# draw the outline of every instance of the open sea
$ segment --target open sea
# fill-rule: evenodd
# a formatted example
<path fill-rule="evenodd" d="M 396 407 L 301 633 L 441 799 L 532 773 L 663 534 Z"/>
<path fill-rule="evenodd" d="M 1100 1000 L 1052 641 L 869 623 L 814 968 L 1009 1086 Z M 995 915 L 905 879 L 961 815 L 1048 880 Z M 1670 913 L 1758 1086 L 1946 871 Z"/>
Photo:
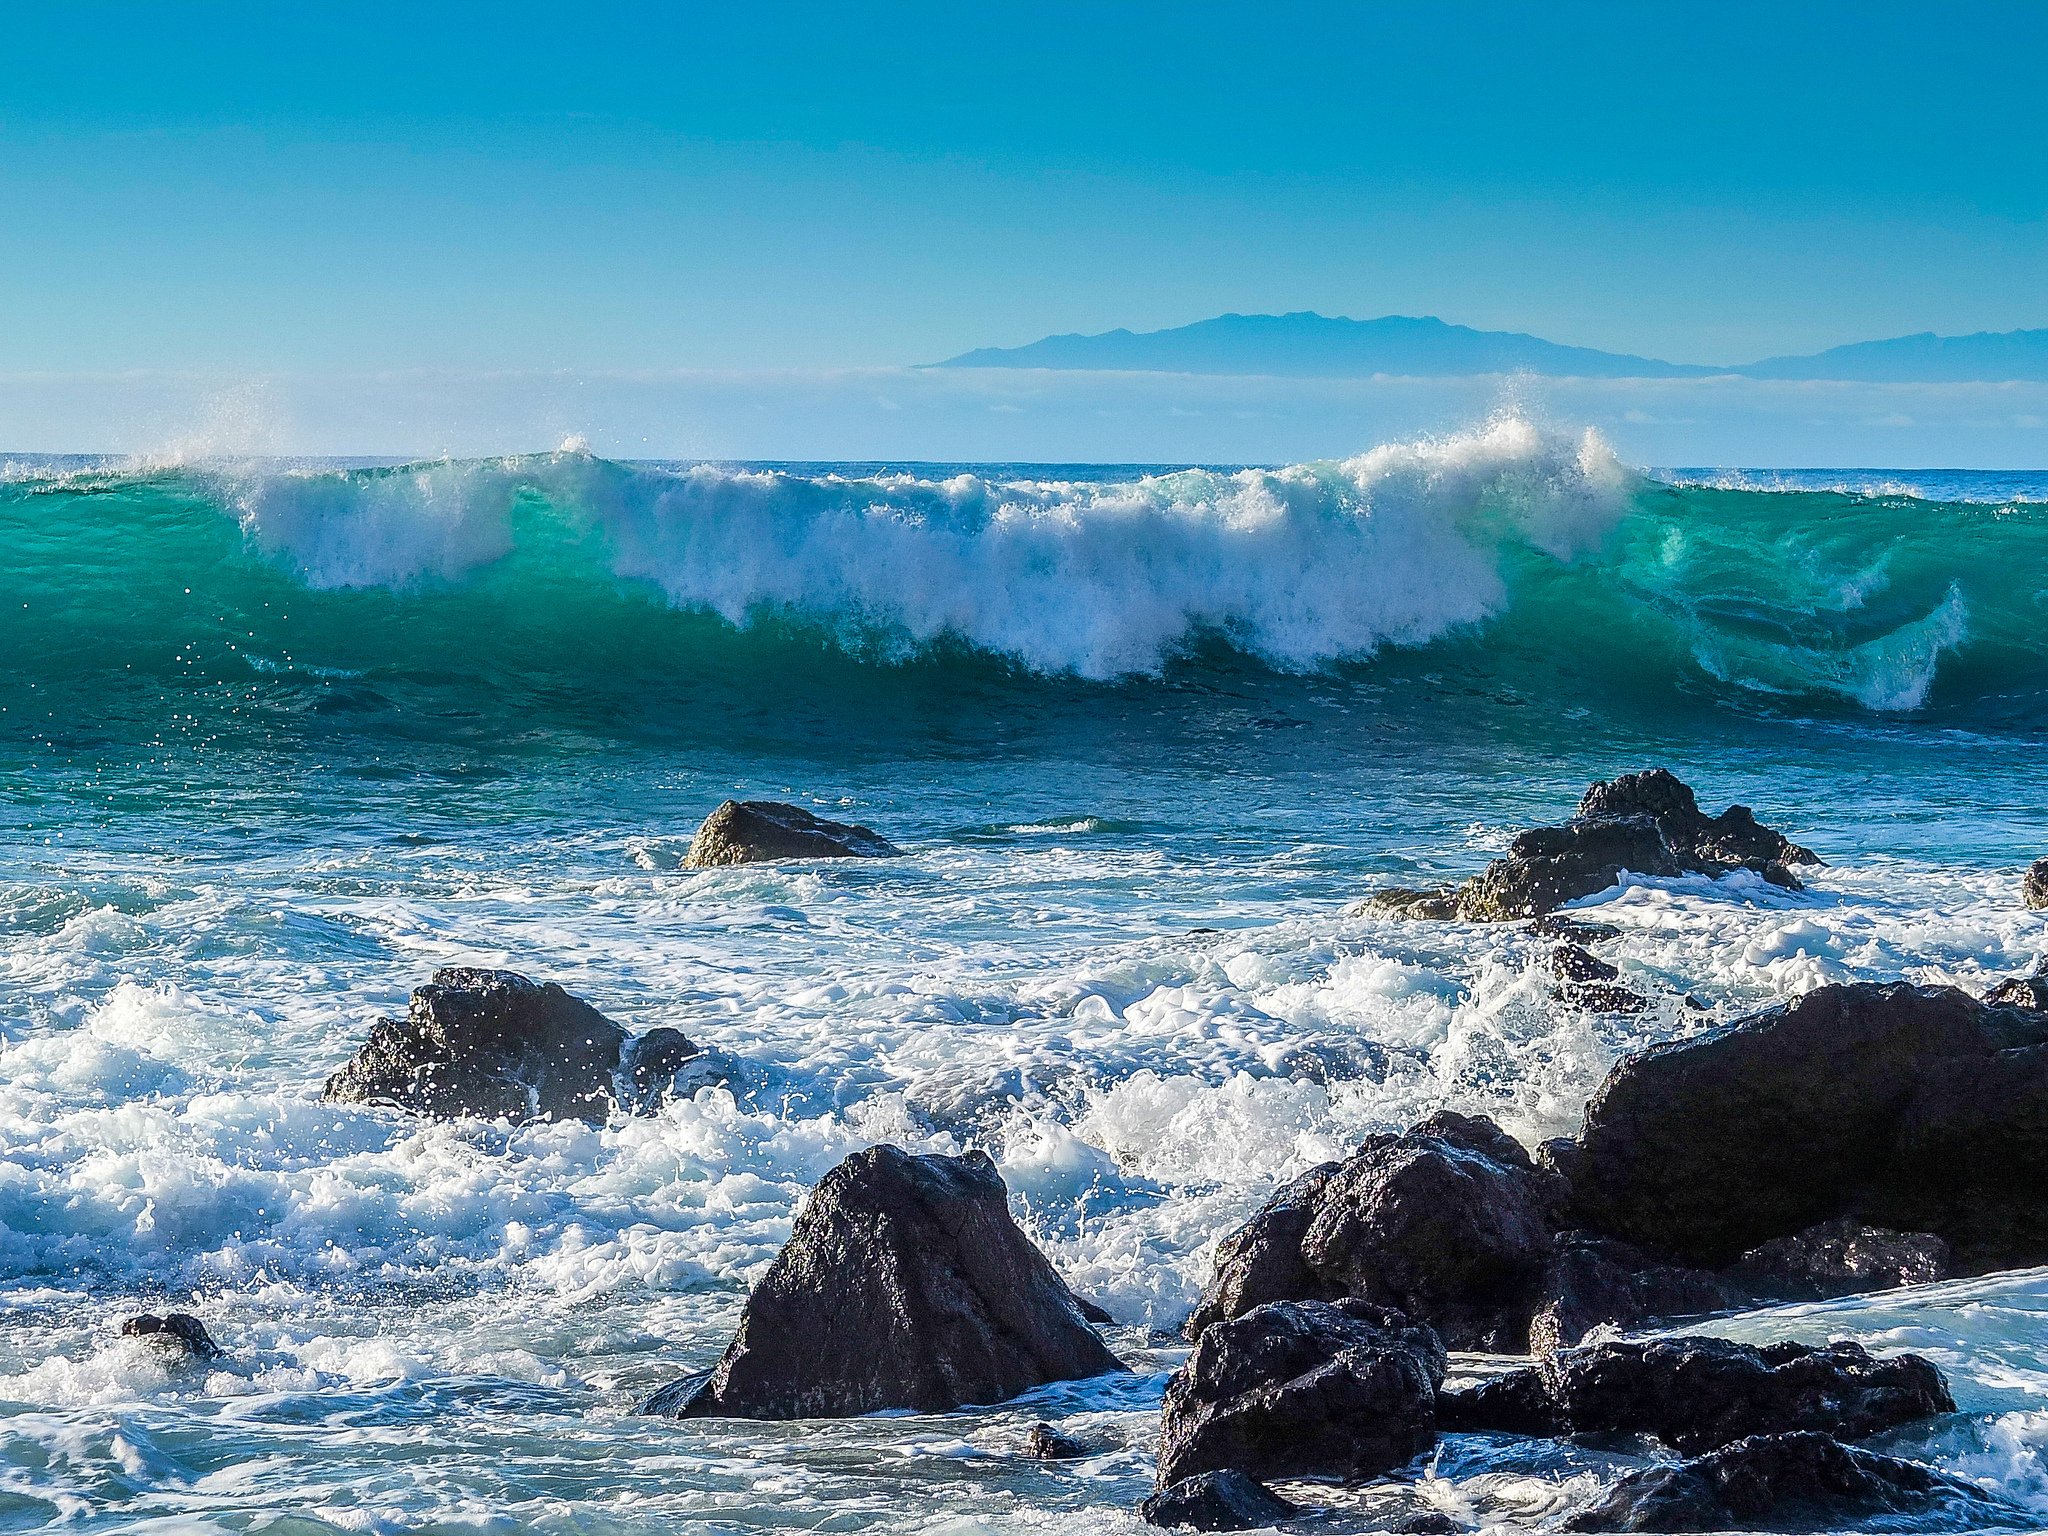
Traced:
<path fill-rule="evenodd" d="M 1485 1112 L 1527 1141 L 1567 1132 L 1617 1054 L 1836 980 L 1913 978 L 1981 990 L 2048 951 L 2048 916 L 2020 908 L 2020 871 L 2048 851 L 2048 473 L 1650 471 L 1509 417 L 1464 434 L 1288 468 L 650 464 L 559 454 L 408 465 L 0 460 L 0 1530 L 499 1533 L 1137 1531 L 1163 1382 L 1216 1240 L 1292 1174 L 1441 1107 Z M 1070 1282 L 1114 1313 L 1111 1342 L 1139 1374 L 961 1413 L 777 1425 L 634 1417 L 636 1396 L 714 1358 L 810 1182 L 877 1140 L 995 1157 L 1021 1220 Z M 321 1081 L 439 965 L 503 965 L 562 984 L 632 1030 L 670 1024 L 739 1060 L 745 1081 L 611 1126 L 441 1123 L 318 1099 Z M 1663 763 L 1711 810 L 1739 801 L 1829 861 L 1799 894 L 1738 877 L 1635 882 L 1586 902 L 1625 936 L 1602 950 L 1662 1000 L 1635 1019 L 1590 1018 L 1549 998 L 1541 946 L 1520 930 L 1348 915 L 1370 890 L 1470 874 L 1522 826 L 1562 819 L 1591 780 Z M 2048 1273 L 2033 1270 L 1717 1322 L 1742 1339 L 1844 1337 L 1927 1353 L 1950 1373 L 1962 1411 L 1885 1442 L 2048 1512 Z M 1336 1494 L 1366 1527 L 1429 1502 L 1477 1524 L 1544 1528 L 1634 1464 L 1581 1446 L 1451 1435 L 1414 1479 Z M 681 864 L 695 825 L 724 797 L 787 799 L 883 831 L 906 859 L 692 871 Z M 170 1306 L 200 1313 L 228 1358 L 172 1373 L 118 1322 Z M 1110 1448 L 1074 1464 L 1020 1460 L 1023 1431 L 1041 1417 Z"/>

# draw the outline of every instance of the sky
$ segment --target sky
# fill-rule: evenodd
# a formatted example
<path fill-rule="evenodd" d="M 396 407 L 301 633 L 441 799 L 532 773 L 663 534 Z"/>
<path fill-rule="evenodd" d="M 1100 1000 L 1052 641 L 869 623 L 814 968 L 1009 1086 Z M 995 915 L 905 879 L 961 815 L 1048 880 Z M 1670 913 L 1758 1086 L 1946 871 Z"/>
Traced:
<path fill-rule="evenodd" d="M 2048 139 L 2038 104 L 2048 5 L 1999 5 L 1171 4 L 429 4 L 44 1 L 0 9 L 0 375 L 344 376 L 420 370 L 617 377 L 636 372 L 892 369 L 1055 332 L 1170 326 L 1222 312 L 1414 313 L 1682 361 L 1737 362 L 1879 336 L 2048 325 Z"/>

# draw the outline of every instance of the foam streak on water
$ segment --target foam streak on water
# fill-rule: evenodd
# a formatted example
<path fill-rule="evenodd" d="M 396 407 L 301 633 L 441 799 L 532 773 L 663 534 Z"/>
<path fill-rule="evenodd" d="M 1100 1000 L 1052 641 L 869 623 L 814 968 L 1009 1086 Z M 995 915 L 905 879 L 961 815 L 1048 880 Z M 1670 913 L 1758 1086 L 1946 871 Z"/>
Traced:
<path fill-rule="evenodd" d="M 2048 848 L 2038 510 L 1943 487 L 1667 485 L 1511 421 L 1462 438 L 1272 472 L 618 466 L 572 454 L 481 465 L 32 469 L 0 485 L 10 601 L 0 656 L 0 1529 L 655 1532 L 685 1528 L 1090 1530 L 1121 1524 L 1149 1483 L 1158 1389 L 1215 1239 L 1289 1174 L 1442 1106 L 1487 1112 L 1528 1141 L 1565 1131 L 1616 1054 L 1833 980 L 1909 977 L 1981 989 L 2048 950 L 2048 923 L 2016 904 L 2019 868 Z M 1060 1387 L 993 1410 L 803 1426 L 647 1423 L 627 1411 L 636 1394 L 712 1359 L 810 1183 L 848 1151 L 878 1140 L 995 1156 L 1022 1218 L 1072 1282 L 1110 1307 L 1135 1381 Z M 318 1101 L 320 1079 L 435 966 L 504 963 L 563 983 L 633 1029 L 672 1024 L 743 1063 L 745 1083 L 607 1127 L 438 1124 Z M 1783 828 L 1830 859 L 1803 894 L 1746 879 L 1633 882 L 1591 903 L 1623 935 L 1604 950 L 1658 1005 L 1635 1019 L 1590 1018 L 1552 1000 L 1526 934 L 1345 915 L 1367 889 L 1469 873 L 1518 826 L 1563 815 L 1589 779 L 1654 761 Z M 2029 1273 L 1732 1321 L 1743 1337 L 1843 1335 L 1937 1354 L 1964 1408 L 1899 1445 L 2048 1510 L 2048 1285 Z M 1605 1452 L 1448 1440 L 1423 1483 L 1344 1494 L 1367 1524 L 1427 1500 L 1474 1518 L 1540 1526 L 1594 1493 L 1625 1464 Z M 697 818 L 729 793 L 792 799 L 881 828 L 910 852 L 889 863 L 686 871 L 680 860 Z M 230 1359 L 183 1375 L 113 1333 L 122 1315 L 174 1303 L 202 1312 Z M 1104 1446 L 1080 1464 L 1021 1464 L 1013 1454 L 1039 1417 Z"/>

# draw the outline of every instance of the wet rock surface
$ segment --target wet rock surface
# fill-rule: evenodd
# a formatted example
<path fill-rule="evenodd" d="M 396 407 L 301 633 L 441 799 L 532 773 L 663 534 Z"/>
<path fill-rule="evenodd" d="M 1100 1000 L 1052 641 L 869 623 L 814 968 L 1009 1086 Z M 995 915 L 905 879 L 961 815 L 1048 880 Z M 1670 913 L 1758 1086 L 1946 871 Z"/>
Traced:
<path fill-rule="evenodd" d="M 803 807 L 777 802 L 726 800 L 715 809 L 695 834 L 684 864 L 694 867 L 712 867 L 778 860 L 897 856 L 901 851 L 869 827 L 824 819 Z"/>
<path fill-rule="evenodd" d="M 1369 898 L 1369 907 L 1415 918 L 1494 922 L 1543 917 L 1568 903 L 1613 887 L 1626 872 L 1655 878 L 1697 874 L 1718 876 L 1745 869 L 1789 890 L 1801 888 L 1793 867 L 1820 863 L 1813 853 L 1757 822 L 1750 809 L 1736 804 L 1714 818 L 1700 811 L 1692 788 L 1661 767 L 1597 783 L 1587 790 L 1574 817 L 1564 825 L 1531 829 L 1516 836 L 1508 854 L 1459 886 L 1422 891 L 1396 887 Z"/>
<path fill-rule="evenodd" d="M 1094 1453 L 1088 1445 L 1055 1429 L 1049 1423 L 1041 1422 L 1034 1425 L 1027 1435 L 1024 1453 L 1035 1460 L 1068 1460 L 1084 1458 Z"/>
<path fill-rule="evenodd" d="M 1162 1488 L 1201 1473 L 1233 1468 L 1258 1477 L 1311 1476 L 1357 1480 L 1403 1465 L 1436 1443 L 1436 1396 L 1445 1368 L 1445 1350 L 1435 1334 L 1394 1312 L 1355 1301 L 1271 1303 L 1208 1328 L 1167 1386 L 1162 1413 L 1157 1477 Z"/>
<path fill-rule="evenodd" d="M 1915 1463 L 1844 1445 L 1822 1433 L 1807 1431 L 1747 1439 L 1702 1457 L 1674 1465 L 1655 1466 L 1630 1474 L 1594 1505 L 1567 1518 L 1561 1529 L 1577 1532 L 1823 1531 L 1853 1527 L 1891 1529 L 2009 1529 L 2037 1524 L 2025 1510 L 1970 1483 Z"/>
<path fill-rule="evenodd" d="M 1819 1300 L 1931 1283 L 1950 1277 L 1954 1267 L 1951 1245 L 1936 1234 L 1871 1227 L 1846 1218 L 1821 1224 L 1790 1237 L 1773 1240 L 1747 1252 L 1728 1273 L 1761 1296 L 1777 1300 Z"/>
<path fill-rule="evenodd" d="M 2031 864 L 2023 878 L 2021 895 L 2023 905 L 2034 910 L 2048 909 L 2048 856 Z"/>
<path fill-rule="evenodd" d="M 703 1052 L 676 1029 L 657 1029 L 637 1038 L 555 983 L 540 983 L 510 970 L 456 967 L 435 971 L 430 983 L 414 990 L 406 1018 L 379 1020 L 356 1055 L 325 1082 L 324 1097 L 334 1101 L 391 1105 L 432 1117 L 470 1116 L 515 1121 L 577 1119 L 601 1124 L 617 1106 L 630 1112 L 652 1110 L 664 1097 L 728 1077 L 723 1059 Z"/>
<path fill-rule="evenodd" d="M 1629 1330 L 1657 1321 L 1712 1314 L 1753 1305 L 1758 1295 L 1738 1281 L 1707 1271 L 1662 1263 L 1632 1244 L 1575 1230 L 1560 1235 L 1536 1290 L 1528 1330 L 1529 1352 L 1542 1356 L 1579 1344 L 1593 1329 L 1608 1326 Z"/>
<path fill-rule="evenodd" d="M 648 1400 L 672 1416 L 783 1419 L 853 1416 L 891 1408 L 940 1413 L 966 1404 L 995 1404 L 1047 1383 L 1126 1371 L 1084 1319 L 1082 1305 L 1010 1216 L 1005 1185 L 986 1154 L 920 1156 L 883 1144 L 847 1157 L 814 1188 L 787 1242 L 747 1300 L 735 1337 L 711 1375 L 689 1388 L 678 1384 Z"/>
<path fill-rule="evenodd" d="M 124 1320 L 120 1332 L 123 1337 L 142 1338 L 161 1353 L 177 1361 L 202 1362 L 223 1358 L 224 1352 L 212 1338 L 199 1318 L 189 1313 L 175 1312 L 166 1314 L 141 1314 Z"/>
<path fill-rule="evenodd" d="M 1570 1435 L 1647 1435 L 1684 1454 L 1697 1455 L 1754 1436 L 1815 1429 L 1853 1440 L 1955 1409 L 1942 1374 L 1926 1359 L 1909 1353 L 1876 1358 L 1851 1340 L 1820 1347 L 1785 1342 L 1757 1348 L 1714 1337 L 1690 1336 L 1573 1348 L 1461 1392 L 1442 1394 L 1439 1419 L 1444 1428 L 1558 1437 Z"/>
<path fill-rule="evenodd" d="M 1844 1217 L 1875 1227 L 1935 1234 L 1953 1245 L 1960 1273 L 2032 1263 L 2048 1255 L 2048 1205 L 2041 1193 L 2048 1168 L 2048 1019 L 2026 1010 L 1987 1006 L 1952 988 L 1859 984 L 1825 987 L 1734 1025 L 1634 1054 L 1619 1063 L 1590 1102 L 1573 1173 L 1575 1211 L 1585 1224 L 1690 1264 L 1727 1265 L 1765 1244 Z"/>
<path fill-rule="evenodd" d="M 2048 1012 L 2048 964 L 2044 964 L 2033 975 L 2009 978 L 1997 984 L 1986 995 L 1984 1000 L 1987 1004 L 2009 1006 Z"/>
<path fill-rule="evenodd" d="M 1151 1495 L 1140 1507 L 1143 1521 L 1154 1526 L 1209 1531 L 1243 1531 L 1271 1526 L 1302 1512 L 1300 1508 L 1240 1471 L 1224 1469 L 1187 1477 Z"/>
<path fill-rule="evenodd" d="M 1451 1348 L 1520 1349 L 1526 1341 L 1531 1300 L 1552 1248 L 1552 1213 L 1564 1190 L 1555 1176 L 1535 1166 L 1524 1149 L 1487 1119 L 1445 1112 L 1403 1134 L 1372 1136 L 1344 1163 L 1318 1168 L 1289 1186 L 1219 1247 L 1217 1270 L 1189 1324 L 1194 1337 L 1214 1322 L 1270 1300 L 1349 1297 L 1396 1310 L 1432 1326 Z"/>

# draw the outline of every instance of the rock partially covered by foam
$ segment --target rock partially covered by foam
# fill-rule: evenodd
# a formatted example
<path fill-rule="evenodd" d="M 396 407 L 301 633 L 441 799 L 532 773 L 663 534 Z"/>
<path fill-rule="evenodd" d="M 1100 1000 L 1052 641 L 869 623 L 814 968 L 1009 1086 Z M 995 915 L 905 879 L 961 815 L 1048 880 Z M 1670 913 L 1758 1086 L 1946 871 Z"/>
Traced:
<path fill-rule="evenodd" d="M 1682 1464 L 1649 1467 L 1629 1475 L 1594 1505 L 1567 1518 L 1561 1529 L 1577 1532 L 1831 1531 L 1845 1528 L 1977 1530 L 2030 1527 L 2038 1522 L 2022 1508 L 1965 1481 L 1912 1462 L 1844 1445 L 1821 1432 L 1806 1431 L 1751 1438 Z"/>
<path fill-rule="evenodd" d="M 121 1326 L 121 1336 L 145 1339 L 150 1347 L 173 1362 L 204 1362 L 221 1358 L 224 1353 L 210 1335 L 199 1318 L 189 1313 L 175 1312 L 166 1314 L 142 1314 L 126 1319 Z"/>
<path fill-rule="evenodd" d="M 896 856 L 901 851 L 868 827 L 822 819 L 803 807 L 776 802 L 727 800 L 717 807 L 695 833 L 685 864 L 695 867 L 712 867 L 778 860 Z"/>
<path fill-rule="evenodd" d="M 1757 822 L 1750 809 L 1736 804 L 1714 818 L 1701 813 L 1692 789 L 1661 767 L 1594 784 L 1583 797 L 1576 815 L 1562 826 L 1534 828 L 1517 836 L 1507 855 L 1461 885 L 1428 891 L 1395 888 L 1368 899 L 1370 907 L 1412 917 L 1474 921 L 1512 921 L 1543 916 L 1570 902 L 1613 887 L 1625 872 L 1657 878 L 1699 873 L 1718 877 L 1744 868 L 1785 889 L 1801 888 L 1792 867 L 1820 863 L 1816 855 Z"/>
<path fill-rule="evenodd" d="M 343 1102 L 392 1105 L 425 1115 L 512 1120 L 575 1119 L 601 1124 L 615 1108 L 646 1113 L 665 1097 L 727 1078 L 722 1063 L 674 1029 L 656 1028 L 637 1038 L 555 983 L 539 983 L 513 971 L 458 967 L 438 970 L 428 984 L 414 990 L 406 1018 L 379 1020 L 353 1058 L 326 1081 L 325 1098 Z"/>
<path fill-rule="evenodd" d="M 2026 907 L 2036 910 L 2048 909 L 2048 857 L 2044 857 L 2030 866 L 2022 880 L 2022 902 Z"/>
<path fill-rule="evenodd" d="M 1826 987 L 1722 1029 L 1632 1054 L 1617 1065 L 1590 1102 L 1574 1166 L 1574 1206 L 1584 1224 L 1692 1264 L 1724 1265 L 1765 1244 L 1844 1218 L 1905 1233 L 1933 1233 L 1952 1245 L 1960 1273 L 2048 1260 L 2048 1015 L 1983 1004 L 1954 989 L 1859 984 Z"/>
<path fill-rule="evenodd" d="M 1441 1399 L 1442 1427 L 1547 1436 L 1645 1434 L 1688 1456 L 1710 1451 L 1756 1435 L 1820 1429 L 1852 1441 L 1956 1408 L 1939 1369 L 1915 1354 L 1875 1357 L 1850 1340 L 1817 1348 L 1787 1341 L 1757 1348 L 1715 1337 L 1683 1336 L 1640 1342 L 1608 1343 L 1562 1351 L 1533 1367 L 1513 1371 Z"/>
<path fill-rule="evenodd" d="M 2048 1011 L 2048 963 L 2044 963 L 2034 974 L 2023 977 L 2013 977 L 2000 982 L 1989 991 L 1984 999 L 1987 1004 L 2018 1007 L 2039 1011 Z"/>
<path fill-rule="evenodd" d="M 747 1300 L 735 1338 L 709 1377 L 685 1392 L 656 1394 L 671 1416 L 787 1419 L 854 1416 L 891 1408 L 940 1413 L 964 1405 L 1002 1402 L 1043 1384 L 1127 1371 L 1084 1319 L 1082 1305 L 1012 1218 L 1003 1181 L 986 1154 L 920 1156 L 882 1144 L 849 1156 L 816 1185 L 787 1242 Z"/>
<path fill-rule="evenodd" d="M 1141 1519 L 1153 1526 L 1211 1532 L 1245 1531 L 1269 1527 L 1303 1512 L 1300 1508 L 1240 1471 L 1225 1469 L 1185 1478 L 1147 1498 L 1140 1507 Z"/>
<path fill-rule="evenodd" d="M 1452 1348 L 1520 1350 L 1525 1345 L 1533 1296 L 1553 1247 L 1552 1213 L 1564 1193 L 1560 1178 L 1535 1166 L 1523 1148 L 1488 1119 L 1445 1112 L 1400 1135 L 1374 1135 L 1342 1164 L 1324 1165 L 1289 1186 L 1219 1246 L 1214 1276 L 1188 1323 L 1189 1337 L 1199 1337 L 1212 1324 L 1272 1300 L 1354 1298 L 1394 1309 L 1435 1329 Z"/>
<path fill-rule="evenodd" d="M 1410 1325 L 1402 1315 L 1355 1301 L 1270 1303 L 1207 1329 L 1167 1386 L 1162 1412 L 1157 1478 L 1162 1489 L 1198 1474 L 1232 1469 L 1259 1477 L 1328 1477 L 1356 1481 L 1405 1464 L 1436 1442 L 1436 1397 L 1445 1369 L 1445 1349 L 1433 1330 Z"/>

